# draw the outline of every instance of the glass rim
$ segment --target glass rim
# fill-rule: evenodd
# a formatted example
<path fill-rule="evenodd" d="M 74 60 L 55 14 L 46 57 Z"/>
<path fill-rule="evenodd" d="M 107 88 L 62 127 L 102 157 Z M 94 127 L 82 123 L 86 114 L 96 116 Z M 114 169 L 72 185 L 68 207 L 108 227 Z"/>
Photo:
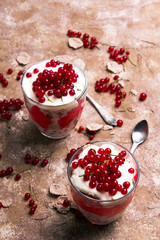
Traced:
<path fill-rule="evenodd" d="M 74 153 L 69 161 L 67 169 L 67 173 L 69 181 L 71 185 L 80 195 L 89 200 L 91 200 L 95 202 L 104 203 L 110 203 L 122 200 L 124 199 L 134 191 L 139 181 L 140 175 L 140 170 L 138 162 L 133 154 L 126 148 L 120 144 L 114 142 L 108 141 L 96 141 L 89 143 L 85 144 L 76 150 L 76 152 Z M 137 170 L 138 174 L 137 179 L 132 189 L 125 195 L 116 199 L 106 200 L 95 199 L 91 197 L 90 197 L 83 193 L 78 189 L 75 187 L 71 179 L 70 174 L 70 169 L 72 161 L 77 153 L 79 151 L 84 147 L 88 145 L 92 145 L 97 143 L 109 143 L 115 145 L 117 145 L 125 149 L 133 158 L 136 164 L 137 168 Z"/>
<path fill-rule="evenodd" d="M 30 65 L 25 71 L 22 77 L 21 82 L 21 86 L 23 93 L 29 100 L 35 104 L 39 105 L 40 106 L 46 107 L 53 108 L 61 107 L 69 105 L 75 102 L 76 101 L 77 101 L 83 96 L 87 89 L 87 78 L 85 73 L 81 67 L 80 67 L 76 64 L 70 61 L 60 61 L 60 63 L 64 64 L 67 63 L 71 64 L 77 68 L 81 71 L 85 80 L 85 85 L 83 90 L 79 96 L 72 101 L 68 103 L 63 104 L 54 106 L 55 105 L 50 105 L 39 103 L 39 102 L 34 100 L 28 96 L 25 92 L 24 88 L 23 87 L 23 82 L 25 74 L 29 69 L 35 65 L 40 63 L 43 62 L 49 61 L 53 59 L 46 59 L 35 63 L 35 64 Z M 59 61 L 59 60 L 55 58 L 54 60 L 58 60 Z"/>

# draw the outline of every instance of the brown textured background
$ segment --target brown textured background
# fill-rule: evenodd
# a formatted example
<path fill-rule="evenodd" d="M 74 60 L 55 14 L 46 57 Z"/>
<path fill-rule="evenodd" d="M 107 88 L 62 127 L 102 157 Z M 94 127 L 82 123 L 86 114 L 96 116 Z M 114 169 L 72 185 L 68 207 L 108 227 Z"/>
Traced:
<path fill-rule="evenodd" d="M 10 83 L 5 89 L 0 86 L 0 99 L 23 98 L 20 83 L 16 79 L 17 72 L 42 59 L 53 58 L 58 55 L 67 55 L 74 61 L 80 58 L 86 64 L 84 69 L 88 79 L 88 93 L 118 119 L 123 119 L 124 123 L 123 127 L 108 131 L 101 130 L 96 136 L 94 140 L 107 140 L 120 143 L 129 149 L 131 148 L 131 132 L 136 123 L 145 118 L 149 124 L 149 135 L 147 141 L 134 152 L 139 163 L 141 171 L 140 181 L 134 198 L 130 206 L 119 220 L 107 226 L 93 226 L 84 219 L 77 219 L 72 211 L 62 215 L 52 208 L 55 199 L 48 194 L 48 190 L 54 181 L 63 179 L 62 184 L 67 185 L 66 169 L 67 165 L 65 157 L 70 148 L 78 147 L 88 141 L 87 137 L 74 131 L 69 137 L 57 141 L 45 138 L 38 131 L 30 120 L 24 121 L 22 117 L 27 115 L 25 107 L 19 112 L 14 114 L 10 122 L 12 129 L 8 129 L 5 122 L 0 122 L 0 152 L 3 156 L 0 162 L 0 169 L 12 166 L 16 171 L 26 168 L 23 158 L 27 151 L 36 156 L 45 156 L 53 150 L 53 155 L 49 159 L 49 165 L 43 169 L 36 167 L 32 170 L 22 174 L 22 178 L 19 182 L 15 182 L 13 177 L 0 179 L 0 200 L 10 206 L 0 210 L 0 240 L 41 240 L 82 239 L 117 240 L 121 239 L 134 240 L 140 239 L 149 240 L 160 240 L 160 160 L 159 145 L 160 139 L 159 135 L 160 97 L 160 63 L 160 20 L 159 16 L 160 10 L 160 2 L 155 0 L 137 0 L 133 1 L 123 0 L 98 0 L 75 0 L 71 1 L 67 0 L 33 0 L 0 0 L 0 11 L 1 30 L 0 39 L 0 72 L 4 74 Z M 96 49 L 92 50 L 82 48 L 77 50 L 70 49 L 67 44 L 68 40 L 66 33 L 68 29 L 85 32 L 97 38 L 99 42 L 128 48 L 131 53 L 131 59 L 137 64 L 136 68 L 127 61 L 124 77 L 130 79 L 125 88 L 128 94 L 125 103 L 135 109 L 134 113 L 122 112 L 114 108 L 114 97 L 108 94 L 99 94 L 95 92 L 94 87 L 95 81 L 107 76 L 112 77 L 105 69 L 108 58 L 106 45 L 100 45 L 100 50 Z M 87 101 L 79 125 L 85 126 L 90 122 L 104 123 L 93 107 Z M 22 198 L 27 191 L 30 183 L 33 187 L 38 201 L 38 208 L 34 216 L 29 216 L 27 204 Z M 24 67 L 18 65 L 16 58 L 22 52 L 27 52 L 31 57 L 30 63 Z M 137 99 L 140 92 L 146 92 L 148 96 L 147 101 L 141 102 Z M 9 67 L 15 70 L 11 76 L 7 76 L 6 72 Z M 138 92 L 138 96 L 133 96 L 129 93 L 132 88 Z"/>

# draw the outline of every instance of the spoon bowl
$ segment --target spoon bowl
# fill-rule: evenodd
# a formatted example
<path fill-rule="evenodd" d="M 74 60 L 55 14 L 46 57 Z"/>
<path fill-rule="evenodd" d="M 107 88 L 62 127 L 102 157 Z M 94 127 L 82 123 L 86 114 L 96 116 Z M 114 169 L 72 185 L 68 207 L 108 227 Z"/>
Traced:
<path fill-rule="evenodd" d="M 133 144 L 131 149 L 130 152 L 133 153 L 138 145 L 139 145 L 145 141 L 148 135 L 148 124 L 146 120 L 144 120 L 140 121 L 139 123 L 137 123 L 132 132 L 132 140 Z"/>

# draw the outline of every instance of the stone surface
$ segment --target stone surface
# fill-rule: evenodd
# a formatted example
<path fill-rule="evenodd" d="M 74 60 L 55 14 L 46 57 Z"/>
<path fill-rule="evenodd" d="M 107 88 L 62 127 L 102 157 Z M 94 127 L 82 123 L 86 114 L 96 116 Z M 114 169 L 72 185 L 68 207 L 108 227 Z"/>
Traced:
<path fill-rule="evenodd" d="M 110 134 L 111 131 L 100 130 L 93 140 L 107 140 L 119 143 L 130 149 L 131 145 L 131 132 L 136 123 L 144 119 L 148 120 L 149 128 L 149 135 L 146 142 L 137 148 L 134 154 L 139 162 L 141 173 L 140 179 L 134 199 L 121 218 L 115 222 L 106 226 L 95 226 L 90 224 L 83 217 L 77 218 L 74 211 L 70 211 L 64 215 L 52 208 L 56 199 L 47 192 L 54 179 L 63 178 L 67 181 L 67 163 L 65 159 L 66 155 L 71 148 L 76 148 L 88 142 L 88 137 L 75 131 L 65 139 L 57 140 L 48 139 L 41 135 L 29 118 L 22 119 L 26 114 L 25 106 L 19 113 L 14 113 L 10 123 L 11 129 L 8 128 L 6 122 L 0 120 L 0 152 L 3 156 L 0 162 L 0 169 L 12 166 L 16 172 L 28 167 L 24 162 L 24 156 L 28 151 L 33 156 L 45 157 L 52 151 L 52 156 L 48 158 L 50 164 L 43 169 L 37 166 L 31 170 L 23 173 L 20 181 L 15 182 L 13 177 L 0 179 L 0 201 L 4 201 L 4 196 L 8 196 L 13 202 L 6 208 L 0 208 L 0 240 L 7 240 L 41 240 L 82 239 L 117 240 L 121 239 L 134 240 L 140 239 L 149 240 L 160 240 L 160 176 L 159 172 L 160 166 L 159 138 L 160 92 L 160 20 L 159 16 L 160 8 L 160 2 L 155 0 L 138 0 L 134 1 L 120 0 L 102 0 L 98 1 L 94 0 L 77 1 L 61 0 L 57 1 L 53 0 L 7 0 L 0 3 L 1 28 L 0 43 L 0 72 L 4 74 L 9 82 L 8 87 L 4 89 L 0 84 L 0 99 L 23 98 L 20 81 L 16 81 L 16 75 L 19 70 L 24 70 L 37 61 L 58 56 L 66 57 L 70 60 L 81 59 L 88 81 L 88 91 L 90 95 L 118 119 L 123 119 L 124 123 L 123 127 L 114 129 L 114 134 Z M 99 44 L 100 51 L 96 48 L 92 50 L 83 48 L 75 50 L 68 47 L 68 38 L 66 34 L 68 29 L 85 32 L 98 38 L 98 42 L 128 49 L 131 53 L 130 57 L 137 67 L 127 61 L 124 74 L 130 81 L 125 83 L 125 89 L 127 93 L 126 105 L 135 109 L 135 112 L 128 112 L 114 107 L 114 96 L 107 93 L 95 93 L 94 86 L 96 81 L 107 76 L 111 78 L 113 74 L 106 72 L 106 64 L 108 60 L 107 45 Z M 104 124 L 104 122 L 90 103 L 86 102 L 79 124 L 85 127 L 90 123 Z M 29 183 L 33 186 L 39 207 L 33 217 L 28 214 L 29 209 L 27 203 L 24 199 L 24 194 L 29 191 Z M 31 56 L 30 63 L 25 66 L 18 65 L 16 59 L 22 51 Z M 143 103 L 138 100 L 140 92 L 146 92 L 148 97 Z M 12 75 L 6 75 L 7 70 L 11 66 L 14 70 Z M 71 198 L 68 182 L 67 189 L 67 197 Z M 132 89 L 136 91 L 138 95 L 128 94 Z"/>

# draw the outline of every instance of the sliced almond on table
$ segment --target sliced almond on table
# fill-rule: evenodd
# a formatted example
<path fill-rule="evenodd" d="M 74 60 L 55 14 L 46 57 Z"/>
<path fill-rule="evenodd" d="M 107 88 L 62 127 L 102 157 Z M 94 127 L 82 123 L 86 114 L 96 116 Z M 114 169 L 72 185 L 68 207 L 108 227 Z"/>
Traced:
<path fill-rule="evenodd" d="M 29 55 L 25 52 L 21 52 L 17 58 L 18 59 L 16 59 L 19 64 L 22 65 L 27 65 L 30 61 L 31 58 L 30 55 Z"/>
<path fill-rule="evenodd" d="M 71 48 L 76 49 L 81 48 L 83 45 L 82 39 L 81 41 L 79 38 L 69 38 L 69 39 L 68 43 Z"/>
<path fill-rule="evenodd" d="M 50 194 L 55 195 L 53 196 L 67 195 L 67 191 L 65 185 L 64 187 L 64 184 L 62 188 L 62 184 L 57 184 L 53 183 L 50 187 L 49 190 Z"/>
<path fill-rule="evenodd" d="M 110 61 L 108 62 L 106 67 L 109 72 L 115 73 L 119 73 L 123 71 L 123 67 L 122 64 L 117 64 L 119 63 L 112 61 Z"/>
<path fill-rule="evenodd" d="M 87 129 L 90 131 L 96 131 L 100 130 L 103 126 L 102 124 L 95 123 L 91 123 L 87 125 Z"/>
<path fill-rule="evenodd" d="M 137 95 L 138 94 L 136 90 L 132 89 L 131 89 L 130 93 L 134 95 Z"/>

